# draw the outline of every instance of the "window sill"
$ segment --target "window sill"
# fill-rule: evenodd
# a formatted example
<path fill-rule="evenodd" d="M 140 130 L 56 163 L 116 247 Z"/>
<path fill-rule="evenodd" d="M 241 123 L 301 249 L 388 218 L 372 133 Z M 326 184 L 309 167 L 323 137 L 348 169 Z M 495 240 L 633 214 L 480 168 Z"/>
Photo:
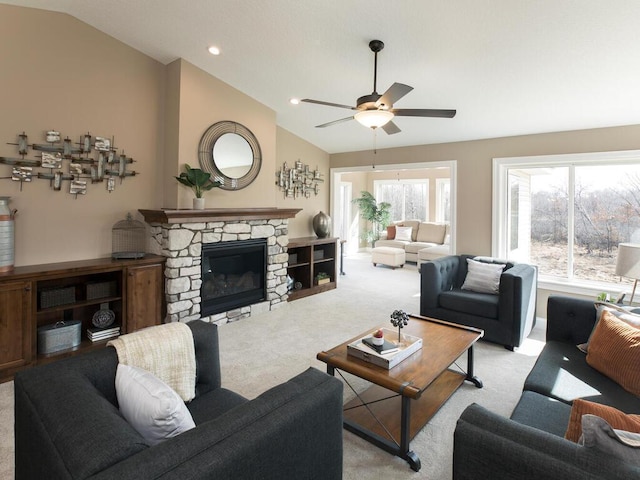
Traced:
<path fill-rule="evenodd" d="M 619 297 L 622 293 L 626 293 L 628 298 L 631 295 L 632 285 L 591 282 L 583 282 L 575 281 L 571 282 L 554 279 L 547 279 L 543 278 L 538 280 L 538 288 L 554 292 L 581 295 L 594 298 L 603 292 L 609 293 L 614 299 Z"/>

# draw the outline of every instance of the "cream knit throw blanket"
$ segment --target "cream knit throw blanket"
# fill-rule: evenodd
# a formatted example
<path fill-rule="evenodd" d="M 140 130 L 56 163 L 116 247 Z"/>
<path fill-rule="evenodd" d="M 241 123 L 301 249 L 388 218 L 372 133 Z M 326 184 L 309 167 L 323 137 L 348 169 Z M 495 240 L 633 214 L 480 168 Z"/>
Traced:
<path fill-rule="evenodd" d="M 116 349 L 118 357 L 120 363 L 141 368 L 150 372 L 160 379 L 176 391 L 186 403 L 195 397 L 196 367 L 194 341 L 190 327 L 183 323 L 176 322 L 154 326 L 121 336 L 106 343 Z"/>

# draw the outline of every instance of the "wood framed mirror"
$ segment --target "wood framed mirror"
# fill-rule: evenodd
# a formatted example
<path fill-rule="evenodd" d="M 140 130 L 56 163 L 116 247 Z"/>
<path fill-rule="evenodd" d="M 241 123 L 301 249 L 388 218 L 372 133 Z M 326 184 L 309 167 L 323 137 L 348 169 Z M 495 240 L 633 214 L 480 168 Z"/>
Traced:
<path fill-rule="evenodd" d="M 244 126 L 232 121 L 221 121 L 210 126 L 202 136 L 199 146 L 199 162 L 202 169 L 211 174 L 212 179 L 221 182 L 220 188 L 227 190 L 240 190 L 253 182 L 260 171 L 262 158 L 259 144 L 254 134 Z"/>

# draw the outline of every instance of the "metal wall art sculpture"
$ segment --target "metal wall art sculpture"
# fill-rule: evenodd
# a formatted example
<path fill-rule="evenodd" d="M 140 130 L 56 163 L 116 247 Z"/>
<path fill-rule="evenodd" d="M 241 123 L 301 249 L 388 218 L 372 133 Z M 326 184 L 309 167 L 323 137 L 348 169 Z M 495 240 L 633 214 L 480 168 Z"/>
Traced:
<path fill-rule="evenodd" d="M 31 182 L 33 177 L 49 180 L 51 187 L 54 191 L 62 191 L 62 181 L 69 181 L 69 193 L 76 195 L 86 195 L 88 180 L 93 184 L 105 182 L 107 191 L 111 192 L 115 190 L 115 178 L 120 178 L 121 182 L 126 177 L 138 175 L 136 171 L 126 169 L 135 161 L 123 153 L 118 155 L 113 138 L 99 137 L 93 137 L 88 133 L 81 136 L 78 142 L 73 142 L 68 136 L 62 140 L 59 131 L 51 130 L 46 132 L 46 144 L 28 144 L 28 137 L 24 132 L 18 135 L 18 143 L 7 143 L 18 146 L 19 158 L 0 157 L 0 164 L 13 166 L 11 177 L 0 177 L 20 182 L 20 191 L 24 182 Z M 26 159 L 29 148 L 39 153 L 39 159 Z M 44 172 L 33 172 L 34 168 L 44 169 Z M 65 172 L 64 162 L 69 161 Z"/>
<path fill-rule="evenodd" d="M 308 165 L 303 165 L 301 161 L 296 160 L 294 167 L 289 167 L 285 161 L 282 167 L 276 174 L 276 184 L 284 193 L 285 197 L 289 197 L 296 198 L 302 196 L 309 198 L 312 192 L 317 196 L 319 192 L 319 183 L 325 182 L 318 168 L 312 172 Z"/>

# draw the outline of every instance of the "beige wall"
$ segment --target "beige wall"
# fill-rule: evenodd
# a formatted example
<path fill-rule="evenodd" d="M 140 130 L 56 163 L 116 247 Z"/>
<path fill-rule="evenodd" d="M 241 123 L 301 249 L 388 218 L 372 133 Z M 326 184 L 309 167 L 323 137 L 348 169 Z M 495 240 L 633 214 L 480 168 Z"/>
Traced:
<path fill-rule="evenodd" d="M 319 169 L 324 180 L 320 185 L 318 195 L 311 194 L 310 198 L 300 197 L 294 199 L 285 197 L 283 192 L 276 188 L 276 207 L 281 208 L 300 208 L 304 209 L 297 214 L 295 218 L 289 221 L 289 238 L 315 235 L 312 226 L 312 219 L 320 210 L 330 216 L 329 205 L 329 154 L 278 126 L 276 133 L 277 159 L 275 169 L 270 179 L 271 185 L 275 185 L 275 173 L 281 169 L 284 162 L 291 166 L 298 160 L 309 166 L 311 170 Z"/>
<path fill-rule="evenodd" d="M 132 167 L 141 174 L 117 183 L 115 192 L 108 194 L 104 183 L 88 185 L 88 194 L 77 199 L 68 193 L 69 183 L 63 182 L 63 191 L 52 191 L 47 180 L 35 179 L 20 190 L 20 183 L 0 179 L 0 196 L 11 196 L 10 206 L 18 210 L 16 221 L 16 266 L 109 256 L 111 252 L 111 227 L 129 212 L 142 221 L 137 209 L 191 208 L 193 193 L 173 179 L 187 163 L 197 167 L 199 140 L 208 127 L 217 121 L 230 120 L 243 124 L 255 134 L 261 146 L 263 160 L 261 170 L 255 183 L 239 191 L 212 190 L 206 193 L 206 206 L 214 208 L 291 206 L 305 209 L 290 224 L 290 232 L 296 235 L 311 235 L 309 219 L 321 209 L 328 212 L 328 183 L 324 184 L 318 198 L 281 201 L 275 185 L 275 170 L 280 161 L 276 153 L 318 166 L 328 179 L 329 155 L 287 132 L 277 134 L 275 112 L 181 59 L 166 66 L 133 49 L 68 15 L 36 9 L 0 5 L 0 56 L 2 63 L 0 82 L 0 156 L 16 158 L 18 148 L 6 142 L 17 142 L 17 134 L 27 132 L 30 143 L 45 143 L 44 131 L 55 129 L 75 140 L 88 131 L 93 135 L 115 137 L 115 145 L 137 161 Z M 0 164 L 0 177 L 10 177 L 12 167 Z M 27 158 L 36 159 L 37 152 L 30 151 Z M 65 174 L 69 162 L 64 161 Z"/>
<path fill-rule="evenodd" d="M 173 169 L 175 176 L 182 171 L 185 163 L 195 166 L 199 166 L 198 148 L 201 137 L 212 124 L 222 121 L 232 121 L 242 124 L 254 134 L 261 148 L 262 160 L 261 169 L 255 181 L 243 189 L 236 191 L 214 189 L 204 193 L 206 208 L 258 207 L 275 207 L 275 191 L 274 182 L 276 155 L 276 135 L 275 112 L 232 87 L 180 58 L 168 66 L 170 70 L 179 69 L 179 92 L 168 92 L 168 96 L 179 95 L 179 117 L 176 128 L 167 131 L 167 138 L 177 136 L 178 155 L 165 159 L 168 170 Z M 177 196 L 165 195 L 164 207 L 191 208 L 194 194 L 190 188 L 179 186 L 177 190 Z M 173 125 L 176 120 L 168 117 L 166 123 Z"/>
<path fill-rule="evenodd" d="M 453 143 L 396 148 L 377 151 L 376 165 L 381 165 L 456 160 L 458 180 L 457 189 L 457 252 L 481 255 L 491 255 L 492 189 L 492 159 L 498 157 L 524 156 L 640 149 L 640 125 L 621 127 L 532 135 Z M 331 168 L 338 168 L 370 165 L 371 153 L 367 151 L 331 155 Z"/>
<path fill-rule="evenodd" d="M 0 180 L 0 195 L 11 197 L 11 207 L 17 209 L 15 265 L 46 263 L 111 255 L 111 229 L 114 223 L 125 218 L 127 212 L 136 213 L 139 208 L 159 207 L 161 191 L 156 187 L 163 161 L 161 142 L 164 99 L 164 66 L 91 27 L 67 15 L 0 4 L 0 57 L 3 61 L 0 79 L 0 156 L 17 158 L 17 147 L 6 142 L 16 142 L 18 133 L 26 132 L 30 143 L 46 143 L 44 131 L 54 129 L 76 141 L 87 131 L 94 136 L 115 137 L 115 146 L 137 161 L 131 166 L 141 175 L 116 182 L 115 192 L 107 193 L 104 183 L 88 184 L 86 196 L 69 195 L 69 181 L 63 181 L 62 191 L 51 190 L 48 180 L 36 179 L 20 188 L 20 183 L 5 179 Z M 10 177 L 12 167 L 0 164 L 0 177 Z M 26 158 L 37 159 L 38 152 L 30 150 Z"/>

